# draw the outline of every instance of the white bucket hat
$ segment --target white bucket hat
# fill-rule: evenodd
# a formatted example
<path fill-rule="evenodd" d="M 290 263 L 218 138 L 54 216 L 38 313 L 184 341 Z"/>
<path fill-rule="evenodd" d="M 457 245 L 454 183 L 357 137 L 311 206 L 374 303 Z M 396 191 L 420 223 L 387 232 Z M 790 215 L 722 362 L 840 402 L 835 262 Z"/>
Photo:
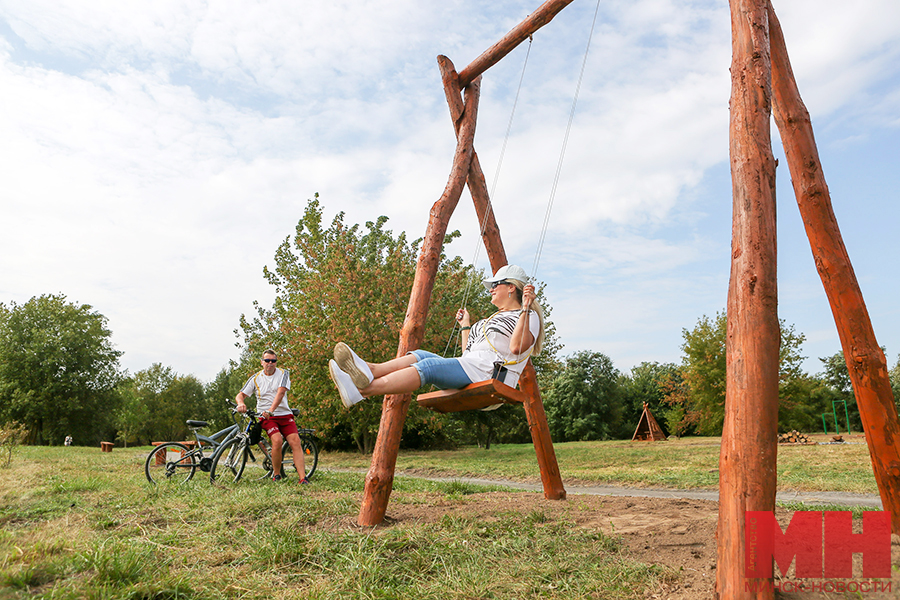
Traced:
<path fill-rule="evenodd" d="M 515 265 L 507 265 L 500 268 L 493 277 L 482 280 L 486 290 L 490 291 L 492 283 L 503 281 L 509 279 L 513 279 L 524 282 L 528 281 L 527 275 L 523 268 Z"/>

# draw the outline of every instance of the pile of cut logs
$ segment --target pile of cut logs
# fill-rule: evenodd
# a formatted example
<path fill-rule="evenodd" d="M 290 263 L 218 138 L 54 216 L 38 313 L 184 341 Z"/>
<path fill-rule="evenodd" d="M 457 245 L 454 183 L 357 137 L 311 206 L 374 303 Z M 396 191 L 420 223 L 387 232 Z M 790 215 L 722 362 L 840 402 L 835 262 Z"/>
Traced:
<path fill-rule="evenodd" d="M 782 433 L 778 434 L 778 443 L 787 443 L 810 444 L 816 443 L 807 435 L 794 430 L 787 433 Z"/>

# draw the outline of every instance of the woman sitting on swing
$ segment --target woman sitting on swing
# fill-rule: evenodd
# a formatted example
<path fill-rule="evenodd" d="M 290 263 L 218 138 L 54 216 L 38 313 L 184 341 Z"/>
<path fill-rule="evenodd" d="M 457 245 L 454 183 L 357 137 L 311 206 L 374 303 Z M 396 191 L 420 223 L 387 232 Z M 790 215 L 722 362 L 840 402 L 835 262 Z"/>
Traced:
<path fill-rule="evenodd" d="M 536 300 L 534 285 L 526 284 L 527 275 L 520 266 L 508 265 L 500 268 L 494 276 L 483 281 L 484 285 L 491 296 L 491 302 L 499 311 L 471 326 L 469 312 L 464 307 L 457 312 L 456 319 L 462 329 L 461 344 L 464 352 L 459 358 L 444 358 L 424 350 L 413 350 L 404 356 L 382 363 L 369 363 L 363 360 L 346 344 L 339 342 L 334 349 L 335 360 L 329 360 L 329 371 L 344 404 L 348 408 L 370 396 L 412 392 L 427 384 L 432 384 L 441 389 L 459 389 L 476 382 L 497 379 L 514 388 L 530 355 L 539 355 L 544 338 L 543 312 Z"/>

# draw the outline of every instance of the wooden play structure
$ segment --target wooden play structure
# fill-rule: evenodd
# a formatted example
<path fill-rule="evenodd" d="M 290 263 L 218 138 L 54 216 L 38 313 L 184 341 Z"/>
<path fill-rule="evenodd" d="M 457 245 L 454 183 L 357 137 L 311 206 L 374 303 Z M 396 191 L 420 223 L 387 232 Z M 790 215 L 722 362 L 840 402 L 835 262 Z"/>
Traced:
<path fill-rule="evenodd" d="M 644 403 L 642 413 L 632 439 L 632 441 L 665 441 L 667 438 L 656 420 L 652 414 L 647 403 Z"/>
<path fill-rule="evenodd" d="M 775 509 L 778 393 L 779 327 L 777 308 L 775 202 L 775 161 L 771 148 L 770 119 L 773 113 L 781 136 L 797 200 L 817 268 L 833 312 L 855 392 L 884 509 L 891 513 L 893 533 L 900 533 L 900 427 L 888 377 L 885 357 L 879 346 L 836 221 L 815 144 L 809 115 L 802 101 L 793 76 L 780 26 L 769 0 L 730 0 L 733 52 L 731 68 L 730 151 L 733 192 L 732 262 L 728 294 L 726 405 L 720 457 L 717 592 L 718 599 L 773 598 L 774 590 L 765 585 L 751 592 L 744 585 L 744 512 Z M 566 7 L 573 0 L 549 0 L 458 74 L 448 57 L 437 57 L 457 142 L 450 177 L 440 198 L 432 207 L 398 347 L 398 356 L 418 347 L 421 341 L 447 224 L 466 184 L 473 198 L 492 270 L 508 264 L 482 172 L 473 144 L 482 74 Z M 463 394 L 442 392 L 423 398 L 423 403 L 455 410 L 502 402 L 523 402 L 534 442 L 546 499 L 566 498 L 533 369 L 529 362 L 520 380 L 520 393 L 494 381 L 469 387 Z M 386 396 L 358 522 L 362 526 L 376 525 L 383 520 L 391 491 L 402 428 L 410 404 L 411 394 Z"/>

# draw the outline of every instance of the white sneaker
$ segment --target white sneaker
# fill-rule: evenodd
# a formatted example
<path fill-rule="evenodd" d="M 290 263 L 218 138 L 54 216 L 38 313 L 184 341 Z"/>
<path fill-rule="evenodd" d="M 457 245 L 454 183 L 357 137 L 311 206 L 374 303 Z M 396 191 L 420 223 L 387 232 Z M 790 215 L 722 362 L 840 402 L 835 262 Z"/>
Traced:
<path fill-rule="evenodd" d="M 364 399 L 359 390 L 354 384 L 350 376 L 342 370 L 334 360 L 329 360 L 329 373 L 332 380 L 336 386 L 343 403 L 346 408 L 350 408 L 357 403 Z"/>
<path fill-rule="evenodd" d="M 335 347 L 334 352 L 334 357 L 340 369 L 349 375 L 358 389 L 363 389 L 370 385 L 374 379 L 372 372 L 366 361 L 362 360 L 349 346 L 340 341 Z"/>

